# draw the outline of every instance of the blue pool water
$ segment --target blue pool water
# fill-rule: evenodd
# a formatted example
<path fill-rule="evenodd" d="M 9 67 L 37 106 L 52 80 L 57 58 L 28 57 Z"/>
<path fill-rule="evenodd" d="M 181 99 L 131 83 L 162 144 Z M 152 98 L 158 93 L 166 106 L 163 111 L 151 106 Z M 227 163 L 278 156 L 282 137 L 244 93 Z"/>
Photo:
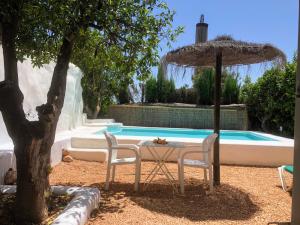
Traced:
<path fill-rule="evenodd" d="M 174 128 L 161 128 L 139 127 L 115 126 L 108 126 L 107 131 L 115 135 L 122 136 L 136 136 L 153 137 L 168 138 L 166 137 L 195 138 L 204 138 L 213 133 L 212 130 L 188 129 Z M 277 141 L 273 139 L 247 131 L 221 131 L 221 139 L 226 140 L 240 140 L 261 141 Z M 102 133 L 104 131 L 99 131 L 98 134 Z"/>

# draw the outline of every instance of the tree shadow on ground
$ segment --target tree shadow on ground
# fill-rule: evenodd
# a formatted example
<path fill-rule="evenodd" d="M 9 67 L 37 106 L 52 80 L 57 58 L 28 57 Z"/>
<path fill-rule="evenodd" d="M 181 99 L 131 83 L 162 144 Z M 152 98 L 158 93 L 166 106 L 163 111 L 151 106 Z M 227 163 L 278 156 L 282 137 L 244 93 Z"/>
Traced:
<path fill-rule="evenodd" d="M 222 184 L 216 188 L 213 194 L 206 195 L 207 187 L 202 181 L 195 179 L 190 179 L 186 181 L 187 185 L 185 187 L 185 195 L 181 195 L 172 191 L 171 185 L 167 185 L 167 180 L 163 179 L 148 186 L 147 190 L 143 190 L 143 184 L 140 192 L 137 193 L 133 191 L 133 184 L 125 183 L 113 183 L 109 191 L 102 191 L 101 194 L 102 200 L 98 210 L 93 213 L 93 216 L 101 217 L 101 214 L 106 213 L 122 213 L 127 204 L 135 204 L 150 211 L 165 214 L 173 217 L 184 218 L 194 221 L 219 220 L 247 220 L 260 210 L 260 209 L 251 199 L 248 193 L 242 190 L 227 184 Z M 97 183 L 90 185 L 103 190 L 104 183 Z M 128 202 L 129 199 L 131 203 Z"/>
<path fill-rule="evenodd" d="M 268 223 L 268 225 L 291 225 L 291 223 L 289 222 L 272 222 Z"/>
<path fill-rule="evenodd" d="M 288 191 L 287 189 L 286 193 L 289 194 L 290 197 L 292 197 L 292 189 L 289 185 L 288 187 Z M 284 189 L 283 191 L 282 186 L 278 185 L 277 185 L 274 187 L 281 189 L 284 193 Z"/>

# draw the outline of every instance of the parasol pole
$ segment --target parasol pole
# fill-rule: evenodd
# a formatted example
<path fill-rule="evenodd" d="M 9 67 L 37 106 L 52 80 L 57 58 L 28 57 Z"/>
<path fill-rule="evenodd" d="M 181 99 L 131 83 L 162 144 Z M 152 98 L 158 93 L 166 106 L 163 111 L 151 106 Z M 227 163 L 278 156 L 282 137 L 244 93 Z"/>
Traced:
<path fill-rule="evenodd" d="M 294 162 L 293 183 L 292 204 L 292 225 L 299 225 L 300 223 L 300 212 L 299 214 L 300 206 L 300 13 L 299 11 L 298 34 L 298 47 L 297 68 L 297 73 L 296 77 L 297 81 L 296 84 L 296 97 L 295 114 L 294 135 Z M 299 0 L 299 4 L 300 6 L 300 2 Z"/>
<path fill-rule="evenodd" d="M 222 65 L 222 53 L 223 52 L 219 51 L 216 56 L 216 74 L 215 78 L 214 97 L 214 133 L 218 134 L 218 136 L 215 142 L 214 147 L 214 158 L 213 171 L 214 177 L 213 175 L 214 181 L 214 185 L 220 185 L 220 107 L 221 85 Z"/>

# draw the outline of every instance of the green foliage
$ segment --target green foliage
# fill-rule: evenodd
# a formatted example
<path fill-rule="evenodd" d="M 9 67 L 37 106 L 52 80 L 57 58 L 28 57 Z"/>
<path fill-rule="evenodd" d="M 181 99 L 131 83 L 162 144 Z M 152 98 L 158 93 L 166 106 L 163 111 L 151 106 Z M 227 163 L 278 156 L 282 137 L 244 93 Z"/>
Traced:
<path fill-rule="evenodd" d="M 164 74 L 163 69 L 161 65 L 159 65 L 158 70 L 157 79 L 155 85 L 154 82 L 155 78 L 151 77 L 146 83 L 146 101 L 149 103 L 159 102 L 162 103 L 172 103 L 176 101 L 176 92 L 175 83 L 173 79 L 167 79 Z"/>
<path fill-rule="evenodd" d="M 165 103 L 168 102 L 170 88 L 170 84 L 167 78 L 166 79 L 161 63 L 158 67 L 157 82 L 157 101 L 161 103 Z"/>
<path fill-rule="evenodd" d="M 115 93 L 117 93 L 122 83 L 129 79 L 130 79 L 130 74 L 124 74 L 127 68 L 123 67 L 117 67 L 115 62 L 111 59 L 120 57 L 122 52 L 114 47 L 108 48 L 103 45 L 102 38 L 97 31 L 88 31 L 78 39 L 80 40 L 74 47 L 74 53 L 72 58 L 72 62 L 79 67 L 84 74 L 82 81 L 83 93 L 83 97 L 86 109 L 88 108 L 94 112 L 99 105 L 101 112 L 106 108 L 106 104 L 110 104 Z"/>
<path fill-rule="evenodd" d="M 167 101 L 168 103 L 172 103 L 176 102 L 176 91 L 174 79 L 171 78 L 170 80 L 167 80 L 167 92 L 168 90 L 167 97 Z"/>
<path fill-rule="evenodd" d="M 201 70 L 197 70 L 198 74 L 195 75 L 193 79 L 193 86 L 196 91 L 197 105 L 210 105 L 214 104 L 214 83 L 215 71 L 212 69 L 205 69 Z M 221 81 L 222 83 L 222 104 L 231 104 L 238 103 L 240 87 L 238 83 L 238 76 L 235 74 L 227 70 L 223 70 Z"/>
<path fill-rule="evenodd" d="M 94 0 L 80 1 L 69 0 L 63 1 L 51 0 L 47 1 L 33 0 L 31 1 L 22 1 L 23 5 L 21 13 L 22 18 L 19 26 L 19 30 L 17 38 L 17 51 L 19 60 L 22 60 L 26 57 L 31 59 L 33 65 L 40 66 L 45 63 L 47 63 L 51 60 L 56 60 L 59 52 L 60 47 L 64 38 L 71 40 L 73 40 L 86 30 L 90 23 L 99 21 L 99 11 L 94 9 L 98 7 L 98 2 Z"/>
<path fill-rule="evenodd" d="M 238 77 L 233 74 L 227 74 L 227 75 L 224 82 L 223 95 L 223 104 L 227 105 L 230 104 L 238 103 L 239 97 L 240 87 L 238 83 Z"/>
<path fill-rule="evenodd" d="M 261 128 L 261 123 L 256 113 L 257 113 L 258 109 L 257 108 L 258 105 L 256 101 L 258 97 L 258 88 L 256 84 L 251 82 L 251 77 L 247 75 L 245 78 L 245 79 L 240 91 L 240 102 L 247 105 L 248 116 L 249 118 L 250 123 L 250 127 L 253 129 Z"/>
<path fill-rule="evenodd" d="M 214 94 L 214 70 L 212 69 L 205 69 L 195 76 L 193 81 L 194 83 L 194 87 L 197 93 L 197 104 L 200 105 L 211 105 L 213 104 Z"/>
<path fill-rule="evenodd" d="M 240 100 L 247 105 L 249 117 L 253 128 L 260 128 L 265 131 L 292 137 L 293 136 L 294 120 L 295 91 L 296 79 L 296 61 L 286 64 L 284 70 L 275 67 L 265 72 L 262 77 L 259 78 L 256 83 L 251 83 L 248 77 L 241 90 Z M 283 130 L 281 134 L 280 130 L 280 126 Z"/>
<path fill-rule="evenodd" d="M 17 7 L 22 7 L 21 20 L 17 41 L 17 50 L 19 61 L 29 57 L 33 64 L 37 66 L 56 60 L 61 45 L 64 38 L 75 41 L 73 52 L 72 62 L 81 68 L 84 74 L 83 83 L 83 93 L 85 105 L 93 111 L 98 104 L 102 108 L 102 102 L 110 103 L 115 95 L 120 96 L 122 85 L 126 80 L 128 86 L 132 82 L 135 75 L 139 81 L 144 81 L 150 76 L 152 67 L 157 65 L 159 60 L 159 44 L 163 39 L 169 46 L 183 30 L 183 27 L 172 28 L 172 22 L 175 12 L 170 10 L 164 0 L 139 1 L 131 0 L 112 1 L 108 0 L 101 1 L 91 0 L 42 1 L 36 0 L 19 2 L 5 0 L 1 2 L 0 13 L 1 21 L 12 20 L 6 12 Z"/>
<path fill-rule="evenodd" d="M 195 89 L 193 88 L 188 88 L 188 86 L 186 85 L 176 90 L 176 102 L 181 103 L 193 104 L 197 104 L 197 94 Z"/>
<path fill-rule="evenodd" d="M 63 39 L 75 40 L 72 62 L 81 68 L 84 74 L 83 83 L 84 91 L 83 95 L 85 103 L 88 107 L 94 110 L 99 102 L 110 102 L 114 95 L 120 91 L 121 83 L 127 82 L 127 85 L 131 83 L 135 74 L 140 81 L 146 80 L 151 73 L 151 68 L 159 63 L 159 42 L 165 40 L 169 46 L 183 30 L 183 27 L 172 28 L 172 21 L 175 12 L 170 10 L 163 0 L 140 1 L 132 0 L 123 0 L 117 1 L 73 0 L 59 1 L 55 0 L 45 1 L 34 0 L 23 2 L 3 0 L 0 9 L 1 21 L 12 20 L 7 12 L 17 7 L 22 7 L 21 20 L 17 41 L 17 50 L 19 60 L 29 57 L 34 65 L 38 66 L 56 59 Z"/>
<path fill-rule="evenodd" d="M 288 135 L 293 138 L 294 130 L 294 123 L 295 107 L 295 103 L 296 81 L 296 69 L 297 65 L 296 60 L 291 63 L 289 63 L 285 66 L 285 70 L 283 74 L 282 83 L 282 87 L 281 87 L 283 95 L 282 95 L 280 100 L 282 104 L 281 103 L 282 106 L 280 112 L 280 116 L 278 113 L 276 116 L 275 121 L 283 127 L 283 133 Z"/>
<path fill-rule="evenodd" d="M 254 85 L 251 80 L 251 77 L 248 75 L 246 75 L 245 79 L 244 77 L 243 85 L 241 87 L 240 94 L 239 98 L 241 102 L 246 102 L 250 100 L 249 97 L 251 97 L 251 91 Z"/>
<path fill-rule="evenodd" d="M 194 88 L 190 88 L 186 90 L 186 96 L 185 103 L 190 104 L 197 104 L 197 94 L 195 89 Z"/>
<path fill-rule="evenodd" d="M 157 100 L 157 83 L 156 79 L 152 76 L 147 80 L 145 87 L 145 98 L 146 102 L 151 103 L 155 103 Z"/>
<path fill-rule="evenodd" d="M 81 35 L 80 39 L 75 47 L 72 61 L 81 68 L 85 75 L 83 79 L 83 93 L 85 105 L 93 111 L 99 103 L 101 110 L 108 107 L 102 103 L 110 104 L 115 96 L 120 104 L 130 103 L 129 84 L 133 83 L 133 78 L 136 74 L 138 80 L 143 81 L 149 76 L 151 67 L 157 64 L 158 60 L 158 56 L 157 51 L 159 43 L 163 38 L 168 41 L 173 40 L 181 31 L 181 27 L 172 31 L 170 27 L 174 12 L 170 11 L 165 4 L 157 4 L 161 1 L 154 1 L 149 5 L 154 4 L 149 9 L 147 5 L 142 4 L 145 8 L 138 11 L 129 11 L 135 9 L 130 6 L 127 10 L 129 14 L 121 18 L 131 24 L 130 17 L 135 17 L 136 12 L 140 17 L 140 21 L 136 21 L 138 26 L 127 31 L 125 40 L 117 43 L 112 42 L 108 43 L 106 39 L 110 38 L 104 33 L 97 30 L 87 31 Z M 126 0 L 121 3 L 127 6 Z M 144 34 L 139 33 L 142 29 Z M 126 44 L 126 39 L 130 40 Z M 153 10 L 157 10 L 156 14 Z"/>
<path fill-rule="evenodd" d="M 151 71 L 151 67 L 157 64 L 159 58 L 158 49 L 159 42 L 164 39 L 169 42 L 174 40 L 178 34 L 182 32 L 182 26 L 172 30 L 171 24 L 174 14 L 163 0 L 140 1 L 132 0 L 122 0 L 116 1 L 106 0 L 102 1 L 90 0 L 70 0 L 60 1 L 54 0 L 44 1 L 34 0 L 32 1 L 24 1 L 22 13 L 22 21 L 20 24 L 17 43 L 17 47 L 19 58 L 29 57 L 35 65 L 40 65 L 56 59 L 59 47 L 61 46 L 63 38 L 73 39 L 85 34 L 86 30 L 97 30 L 100 37 L 99 43 L 104 46 L 111 48 L 120 53 L 114 59 L 118 66 L 124 66 L 128 68 L 128 72 L 135 70 L 139 77 L 148 76 Z M 7 6 L 18 1 L 10 1 L 6 0 L 1 3 L 0 15 L 5 14 Z M 81 47 L 85 47 L 83 42 Z"/>
<path fill-rule="evenodd" d="M 187 85 L 183 86 L 176 90 L 176 102 L 180 103 L 184 103 L 186 99 L 187 91 L 187 86 L 185 86 Z"/>
<path fill-rule="evenodd" d="M 116 97 L 117 97 L 119 104 L 126 104 L 130 103 L 130 97 L 129 88 L 126 84 L 125 86 L 122 86 L 119 90 Z"/>

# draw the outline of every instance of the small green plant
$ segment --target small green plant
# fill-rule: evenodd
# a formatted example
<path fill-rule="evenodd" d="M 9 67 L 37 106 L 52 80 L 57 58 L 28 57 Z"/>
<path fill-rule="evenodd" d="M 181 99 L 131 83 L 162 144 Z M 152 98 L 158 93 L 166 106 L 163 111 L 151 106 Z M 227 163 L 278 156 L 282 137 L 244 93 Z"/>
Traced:
<path fill-rule="evenodd" d="M 50 165 L 48 165 L 47 172 L 49 174 L 51 174 L 53 171 L 53 167 Z"/>

